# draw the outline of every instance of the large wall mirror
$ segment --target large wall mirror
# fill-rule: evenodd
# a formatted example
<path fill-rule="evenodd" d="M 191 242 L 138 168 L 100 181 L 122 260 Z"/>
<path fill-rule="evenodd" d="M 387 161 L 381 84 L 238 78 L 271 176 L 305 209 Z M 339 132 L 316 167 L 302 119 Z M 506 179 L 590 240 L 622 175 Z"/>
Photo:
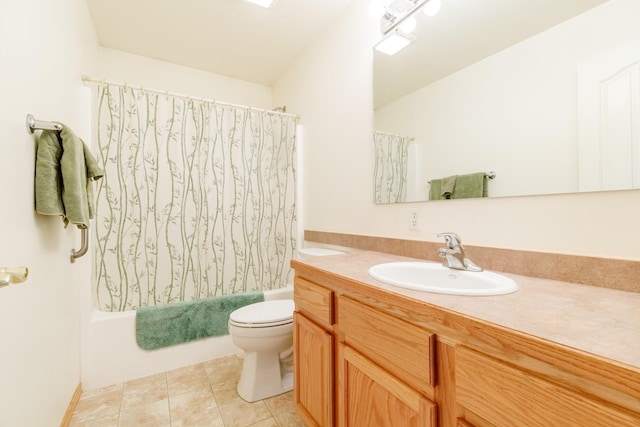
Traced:
<path fill-rule="evenodd" d="M 441 9 L 435 17 L 416 12 L 417 26 L 413 33 L 415 40 L 395 55 L 387 55 L 374 50 L 375 168 L 375 203 L 428 201 L 432 182 L 480 172 L 495 172 L 495 178 L 487 181 L 488 197 L 564 193 L 640 188 L 640 0 L 442 0 Z"/>

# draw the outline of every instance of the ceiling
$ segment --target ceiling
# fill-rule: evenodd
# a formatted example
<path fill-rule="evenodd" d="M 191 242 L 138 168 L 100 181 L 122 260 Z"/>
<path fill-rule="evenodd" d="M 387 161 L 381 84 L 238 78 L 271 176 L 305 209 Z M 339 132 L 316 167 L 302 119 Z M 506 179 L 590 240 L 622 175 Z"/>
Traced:
<path fill-rule="evenodd" d="M 352 0 L 279 0 L 273 8 L 265 9 L 242 0 L 87 0 L 91 17 L 101 46 L 127 52 L 265 85 L 270 86 L 305 47 L 309 43 L 340 14 Z"/>
<path fill-rule="evenodd" d="M 511 46 L 609 0 L 443 0 L 440 12 L 435 17 L 428 17 L 421 13 L 416 13 L 417 27 L 413 33 L 417 36 L 416 40 L 392 57 L 378 52 L 374 52 L 374 107 L 379 107 L 429 84 L 497 52 Z"/>
<path fill-rule="evenodd" d="M 278 0 L 274 8 L 265 9 L 242 0 L 86 0 L 101 47 L 102 46 L 264 85 L 271 86 L 287 67 L 353 0 Z M 374 57 L 374 106 L 378 107 L 452 73 L 608 0 L 443 0 L 440 14 L 430 18 L 418 13 L 417 40 L 404 50 L 391 57 L 376 53 Z"/>

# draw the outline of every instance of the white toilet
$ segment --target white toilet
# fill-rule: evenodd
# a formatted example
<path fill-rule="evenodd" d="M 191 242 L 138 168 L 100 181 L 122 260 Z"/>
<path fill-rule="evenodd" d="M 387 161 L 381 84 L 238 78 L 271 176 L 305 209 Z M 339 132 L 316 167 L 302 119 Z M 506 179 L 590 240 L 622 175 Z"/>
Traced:
<path fill-rule="evenodd" d="M 240 308 L 231 313 L 228 324 L 230 335 L 234 344 L 245 352 L 243 367 L 237 387 L 238 394 L 246 401 L 253 402 L 293 390 L 293 312 L 295 308 L 292 290 L 286 299 L 270 299 L 263 302 L 251 304 Z M 322 256 L 344 254 L 345 252 L 322 248 L 305 248 L 299 250 L 300 255 L 315 256 Z M 265 291 L 265 298 L 267 293 L 273 291 Z"/>
<path fill-rule="evenodd" d="M 245 401 L 252 402 L 293 390 L 293 312 L 295 307 L 293 299 L 277 299 L 252 304 L 239 308 L 231 313 L 228 325 L 230 335 L 234 344 L 245 352 L 244 361 L 240 378 L 237 387 L 237 392 Z"/>

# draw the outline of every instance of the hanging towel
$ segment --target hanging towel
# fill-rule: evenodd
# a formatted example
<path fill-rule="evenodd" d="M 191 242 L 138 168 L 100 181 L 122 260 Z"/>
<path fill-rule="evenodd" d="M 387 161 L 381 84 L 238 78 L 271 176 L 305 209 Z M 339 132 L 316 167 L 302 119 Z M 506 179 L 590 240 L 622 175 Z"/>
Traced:
<path fill-rule="evenodd" d="M 452 199 L 488 197 L 487 178 L 484 172 L 475 173 L 462 175 L 457 176 L 455 188 L 453 192 Z"/>
<path fill-rule="evenodd" d="M 264 294 L 261 290 L 252 292 L 242 293 L 202 299 L 193 301 L 178 302 L 154 306 L 143 307 L 136 309 L 136 338 L 138 346 L 146 350 L 152 350 L 208 337 L 228 334 L 228 322 L 230 314 L 238 308 L 251 304 L 264 301 Z"/>
<path fill-rule="evenodd" d="M 453 175 L 455 176 L 451 176 L 441 179 L 441 199 L 452 199 L 453 195 L 456 184 L 457 179 L 457 175 Z"/>
<path fill-rule="evenodd" d="M 442 180 L 440 179 L 432 179 L 429 184 L 430 184 L 429 195 L 429 200 L 438 200 L 442 199 L 442 190 L 441 192 Z"/>
<path fill-rule="evenodd" d="M 64 124 L 61 131 L 42 130 L 36 153 L 35 182 L 35 198 L 36 212 L 43 215 L 57 215 L 61 216 L 66 227 L 70 222 L 80 228 L 88 228 L 90 219 L 94 217 L 92 182 L 102 177 L 104 173 L 83 141 L 78 137 Z"/>

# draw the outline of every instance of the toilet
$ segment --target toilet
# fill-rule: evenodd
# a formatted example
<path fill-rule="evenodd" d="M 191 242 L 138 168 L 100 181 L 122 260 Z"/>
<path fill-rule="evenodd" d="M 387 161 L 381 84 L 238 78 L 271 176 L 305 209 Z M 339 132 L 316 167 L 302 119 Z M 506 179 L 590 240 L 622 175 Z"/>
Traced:
<path fill-rule="evenodd" d="M 246 353 L 244 359 L 241 375 L 237 387 L 237 391 L 241 398 L 248 402 L 252 402 L 287 392 L 293 389 L 293 314 L 295 305 L 291 294 L 284 299 L 269 299 L 265 301 L 244 306 L 232 312 L 229 318 L 229 333 L 234 344 Z M 346 252 L 323 248 L 304 248 L 299 250 L 300 255 L 313 256 L 322 256 L 343 254 Z"/>
<path fill-rule="evenodd" d="M 252 304 L 239 308 L 231 313 L 228 324 L 230 335 L 234 344 L 245 352 L 244 360 L 241 374 L 237 387 L 237 392 L 245 401 L 252 402 L 290 391 L 293 387 L 293 313 L 295 306 L 293 299 L 277 299 Z"/>

